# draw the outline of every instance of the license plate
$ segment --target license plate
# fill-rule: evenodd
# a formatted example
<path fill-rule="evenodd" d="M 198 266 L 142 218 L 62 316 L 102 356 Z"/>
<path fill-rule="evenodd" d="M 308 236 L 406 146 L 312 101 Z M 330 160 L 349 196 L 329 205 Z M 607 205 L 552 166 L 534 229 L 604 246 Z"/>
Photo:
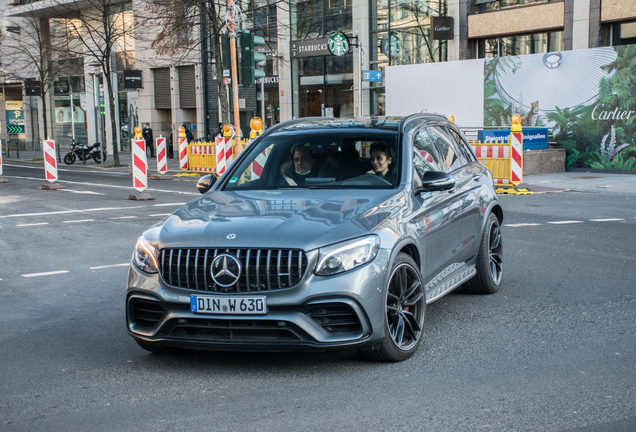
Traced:
<path fill-rule="evenodd" d="M 191 295 L 191 311 L 195 313 L 222 314 L 234 315 L 245 314 L 267 314 L 266 300 L 266 296 L 245 296 L 237 297 L 215 296 L 207 296 Z"/>

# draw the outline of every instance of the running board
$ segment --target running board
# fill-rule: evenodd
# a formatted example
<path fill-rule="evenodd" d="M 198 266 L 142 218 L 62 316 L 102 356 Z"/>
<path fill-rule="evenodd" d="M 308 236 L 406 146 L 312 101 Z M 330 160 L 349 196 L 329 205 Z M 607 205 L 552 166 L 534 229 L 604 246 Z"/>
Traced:
<path fill-rule="evenodd" d="M 425 287 L 426 293 L 426 303 L 429 304 L 437 300 L 471 278 L 476 274 L 476 270 L 474 266 L 470 266 L 464 270 L 437 286 L 435 285 L 429 287 Z"/>

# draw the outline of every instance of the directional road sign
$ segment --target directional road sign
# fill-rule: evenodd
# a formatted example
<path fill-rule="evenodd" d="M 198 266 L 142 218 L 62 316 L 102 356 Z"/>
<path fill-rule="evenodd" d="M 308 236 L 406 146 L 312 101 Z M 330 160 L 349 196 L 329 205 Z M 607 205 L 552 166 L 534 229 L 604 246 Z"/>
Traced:
<path fill-rule="evenodd" d="M 380 71 L 374 71 L 370 70 L 368 71 L 363 71 L 363 81 L 368 82 L 381 82 L 382 78 L 382 72 Z"/>

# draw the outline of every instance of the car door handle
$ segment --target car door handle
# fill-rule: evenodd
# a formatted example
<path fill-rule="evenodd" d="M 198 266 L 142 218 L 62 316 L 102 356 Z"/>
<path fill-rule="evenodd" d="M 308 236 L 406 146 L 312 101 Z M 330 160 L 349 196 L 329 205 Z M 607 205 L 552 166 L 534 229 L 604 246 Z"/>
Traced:
<path fill-rule="evenodd" d="M 473 174 L 473 180 L 477 181 L 478 180 L 481 178 L 482 174 L 480 173 L 477 173 Z"/>

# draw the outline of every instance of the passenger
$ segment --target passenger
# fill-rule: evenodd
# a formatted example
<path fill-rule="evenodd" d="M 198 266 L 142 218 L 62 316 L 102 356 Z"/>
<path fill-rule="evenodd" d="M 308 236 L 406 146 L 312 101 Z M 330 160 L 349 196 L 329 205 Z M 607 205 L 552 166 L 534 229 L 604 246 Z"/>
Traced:
<path fill-rule="evenodd" d="M 292 148 L 292 164 L 286 163 L 281 166 L 281 171 L 285 180 L 284 184 L 291 186 L 301 186 L 305 184 L 305 179 L 319 177 L 320 165 L 316 160 L 311 147 L 302 145 L 294 145 Z"/>
<path fill-rule="evenodd" d="M 368 171 L 369 174 L 376 174 L 392 184 L 395 182 L 395 173 L 393 167 L 393 160 L 391 148 L 385 142 L 374 142 L 370 148 L 372 170 Z"/>

